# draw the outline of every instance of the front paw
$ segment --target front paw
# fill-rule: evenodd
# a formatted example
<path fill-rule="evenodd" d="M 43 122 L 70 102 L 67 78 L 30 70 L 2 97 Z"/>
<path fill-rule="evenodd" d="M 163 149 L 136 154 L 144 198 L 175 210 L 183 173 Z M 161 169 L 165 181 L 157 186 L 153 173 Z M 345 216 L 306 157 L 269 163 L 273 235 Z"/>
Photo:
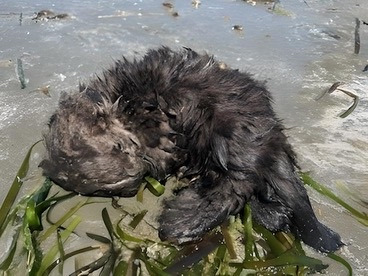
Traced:
<path fill-rule="evenodd" d="M 229 216 L 229 206 L 231 206 L 229 199 L 228 201 L 221 195 L 215 192 L 204 196 L 200 195 L 193 187 L 189 187 L 180 191 L 177 196 L 164 202 L 164 208 L 159 220 L 160 227 L 159 230 L 159 236 L 161 240 L 167 240 L 179 244 L 197 241 L 201 239 L 203 235 L 222 223 Z"/>

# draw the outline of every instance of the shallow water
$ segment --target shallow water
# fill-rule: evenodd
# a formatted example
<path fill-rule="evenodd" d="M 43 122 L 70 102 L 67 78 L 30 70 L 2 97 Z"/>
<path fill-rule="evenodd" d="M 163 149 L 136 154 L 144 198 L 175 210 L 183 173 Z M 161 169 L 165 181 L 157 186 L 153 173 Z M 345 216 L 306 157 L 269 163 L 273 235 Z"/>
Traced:
<path fill-rule="evenodd" d="M 302 168 L 311 171 L 313 176 L 343 197 L 348 197 L 336 187 L 336 181 L 341 181 L 363 198 L 368 198 L 368 126 L 368 89 L 367 72 L 361 72 L 368 62 L 368 25 L 361 24 L 361 47 L 359 56 L 354 54 L 354 30 L 356 17 L 368 22 L 368 2 L 364 0 L 284 0 L 271 11 L 272 4 L 259 3 L 254 6 L 243 1 L 203 1 L 197 8 L 188 1 L 171 1 L 174 6 L 173 10 L 163 7 L 160 1 L 12 1 L 1 0 L 0 24 L 0 203 L 30 145 L 41 138 L 49 117 L 55 108 L 61 92 L 76 89 L 79 82 L 84 82 L 122 56 L 142 55 L 148 48 L 166 45 L 176 48 L 186 46 L 201 52 L 209 52 L 232 67 L 252 72 L 258 80 L 266 80 L 274 98 L 276 111 L 289 128 L 287 132 L 296 151 Z M 367 230 L 333 203 L 310 190 L 311 200 L 322 220 L 339 233 L 347 244 L 341 253 L 353 264 L 356 275 L 367 275 L 368 251 Z M 351 105 L 352 99 L 337 91 L 316 102 L 315 98 L 336 81 L 344 82 L 344 88 L 360 96 L 360 103 L 354 112 L 344 120 L 337 115 Z M 67 19 L 38 21 L 32 20 L 34 13 L 44 9 L 70 14 Z M 16 70 L 16 61 L 19 57 L 22 61 L 27 87 L 21 90 Z M 43 155 L 43 148 L 39 146 L 33 156 L 32 178 L 36 178 L 39 173 L 36 168 Z M 333 262 L 327 274 L 344 275 L 345 270 Z M 50 98 L 35 89 L 49 86 Z M 243 31 L 232 30 L 233 25 L 242 25 Z M 25 185 L 25 192 L 31 190 L 31 185 Z M 179 16 L 173 16 L 175 10 Z"/>

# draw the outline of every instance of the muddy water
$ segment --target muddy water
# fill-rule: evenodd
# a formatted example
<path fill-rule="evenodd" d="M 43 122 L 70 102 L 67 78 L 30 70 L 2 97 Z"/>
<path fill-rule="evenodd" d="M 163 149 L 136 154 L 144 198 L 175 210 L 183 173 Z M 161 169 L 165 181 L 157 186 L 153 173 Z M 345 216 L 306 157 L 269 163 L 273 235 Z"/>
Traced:
<path fill-rule="evenodd" d="M 284 0 L 272 10 L 273 5 L 259 2 L 255 5 L 241 1 L 203 1 L 197 7 L 189 1 L 171 1 L 173 9 L 162 6 L 161 1 L 12 1 L 0 0 L 0 200 L 2 200 L 29 146 L 40 138 L 50 115 L 55 108 L 61 92 L 76 89 L 78 82 L 88 81 L 93 74 L 102 70 L 122 55 L 130 56 L 143 54 L 148 48 L 166 45 L 176 48 L 186 46 L 201 52 L 206 51 L 233 67 L 253 72 L 256 78 L 267 81 L 274 98 L 276 110 L 289 129 L 288 134 L 299 157 L 301 167 L 312 172 L 313 176 L 343 197 L 348 197 L 336 187 L 336 182 L 342 183 L 364 198 L 368 198 L 368 125 L 368 89 L 367 72 L 361 72 L 368 63 L 368 25 L 361 24 L 361 47 L 359 56 L 354 54 L 354 30 L 356 17 L 368 22 L 368 2 L 364 0 Z M 351 262 L 357 275 L 367 275 L 368 251 L 367 230 L 333 203 L 310 190 L 312 201 L 321 219 L 340 234 L 348 245 L 340 253 Z M 344 119 L 338 117 L 339 113 L 347 109 L 353 100 L 340 92 L 335 92 L 316 102 L 315 98 L 336 81 L 344 82 L 344 88 L 360 96 L 360 103 L 354 112 Z M 40 178 L 37 166 L 44 153 L 40 145 L 32 156 L 32 173 L 25 185 L 25 192 L 30 191 Z M 62 20 L 32 20 L 34 13 L 47 8 L 57 13 L 67 13 L 69 17 Z M 27 88 L 21 89 L 16 70 L 17 58 L 22 60 Z M 333 263 L 327 272 L 332 275 L 345 275 L 344 269 Z M 49 96 L 38 90 L 48 86 Z M 240 25 L 243 30 L 233 30 L 233 25 Z M 99 232 L 101 225 L 89 226 Z M 349 204 L 356 205 L 352 200 L 348 199 Z"/>

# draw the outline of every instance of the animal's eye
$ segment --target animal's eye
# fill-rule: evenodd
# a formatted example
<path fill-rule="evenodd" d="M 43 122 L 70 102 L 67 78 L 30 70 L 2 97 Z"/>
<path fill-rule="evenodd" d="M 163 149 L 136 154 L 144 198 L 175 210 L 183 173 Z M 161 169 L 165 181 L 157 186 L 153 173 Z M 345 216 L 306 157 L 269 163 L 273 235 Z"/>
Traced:
<path fill-rule="evenodd" d="M 112 153 L 115 154 L 121 154 L 124 150 L 124 148 L 123 144 L 119 143 L 115 143 L 117 144 L 113 145 L 112 149 Z"/>
<path fill-rule="evenodd" d="M 148 112 L 151 112 L 156 110 L 157 108 L 154 106 L 147 106 L 143 108 Z"/>
<path fill-rule="evenodd" d="M 121 152 L 123 149 L 123 145 L 121 143 L 117 143 L 117 146 L 116 146 Z"/>
<path fill-rule="evenodd" d="M 134 139 L 130 137 L 131 138 L 129 138 L 132 143 L 136 146 L 139 146 L 139 142 Z"/>
<path fill-rule="evenodd" d="M 155 104 L 153 104 L 149 102 L 143 102 L 141 106 L 147 111 L 145 112 L 151 112 L 156 110 L 157 109 L 157 105 Z"/>

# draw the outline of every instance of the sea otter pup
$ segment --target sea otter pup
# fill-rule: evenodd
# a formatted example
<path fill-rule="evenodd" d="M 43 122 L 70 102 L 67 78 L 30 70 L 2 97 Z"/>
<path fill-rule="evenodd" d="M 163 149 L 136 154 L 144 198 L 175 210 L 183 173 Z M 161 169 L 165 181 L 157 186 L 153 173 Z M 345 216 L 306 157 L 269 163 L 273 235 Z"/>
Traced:
<path fill-rule="evenodd" d="M 283 132 L 283 127 L 273 111 L 270 94 L 263 84 L 253 79 L 249 74 L 221 66 L 212 56 L 199 54 L 187 48 L 177 52 L 163 47 L 157 50 L 150 50 L 142 59 L 130 61 L 124 58 L 87 85 L 81 85 L 79 93 L 62 95 L 58 109 L 50 119 L 48 132 L 45 137 L 48 156 L 41 164 L 45 174 L 61 187 L 84 195 L 129 197 L 135 195 L 144 177 L 148 175 L 162 181 L 179 172 L 191 181 L 189 186 L 179 191 L 175 197 L 166 200 L 160 219 L 159 235 L 161 239 L 181 243 L 197 241 L 207 232 L 220 224 L 230 216 L 239 213 L 248 201 L 251 205 L 254 219 L 272 231 L 291 231 L 308 245 L 322 252 L 336 251 L 342 244 L 339 235 L 320 223 L 313 212 L 306 191 L 296 172 L 295 155 Z"/>

